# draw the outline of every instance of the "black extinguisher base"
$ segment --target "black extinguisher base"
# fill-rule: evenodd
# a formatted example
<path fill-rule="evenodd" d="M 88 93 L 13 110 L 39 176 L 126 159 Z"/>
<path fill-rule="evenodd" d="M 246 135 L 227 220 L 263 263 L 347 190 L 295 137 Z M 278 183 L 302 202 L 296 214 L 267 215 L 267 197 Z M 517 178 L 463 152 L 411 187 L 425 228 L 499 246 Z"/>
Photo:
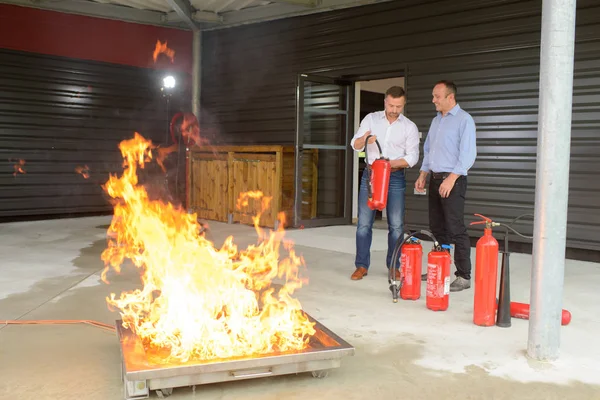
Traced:
<path fill-rule="evenodd" d="M 509 261 L 510 254 L 505 250 L 502 254 L 502 264 L 501 273 L 499 294 L 497 315 L 496 326 L 506 328 L 511 326 L 510 303 L 510 284 Z"/>

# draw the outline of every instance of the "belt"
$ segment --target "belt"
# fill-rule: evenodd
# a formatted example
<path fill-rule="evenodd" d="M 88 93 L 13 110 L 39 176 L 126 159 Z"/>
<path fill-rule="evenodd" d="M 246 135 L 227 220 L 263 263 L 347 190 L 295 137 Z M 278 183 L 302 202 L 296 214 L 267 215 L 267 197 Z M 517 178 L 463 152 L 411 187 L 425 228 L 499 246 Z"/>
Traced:
<path fill-rule="evenodd" d="M 400 171 L 404 171 L 405 168 L 397 167 L 399 168 L 392 168 L 391 170 L 392 174 L 394 172 Z"/>
<path fill-rule="evenodd" d="M 432 178 L 435 179 L 445 179 L 451 174 L 448 172 L 443 172 L 435 173 L 437 172 L 432 172 Z"/>

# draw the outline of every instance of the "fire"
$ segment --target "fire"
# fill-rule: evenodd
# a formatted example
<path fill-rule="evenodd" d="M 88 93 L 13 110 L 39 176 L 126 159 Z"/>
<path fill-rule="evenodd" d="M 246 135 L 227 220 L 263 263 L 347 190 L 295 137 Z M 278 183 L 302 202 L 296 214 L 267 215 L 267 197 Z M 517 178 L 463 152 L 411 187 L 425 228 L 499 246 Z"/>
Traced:
<path fill-rule="evenodd" d="M 153 58 L 154 62 L 156 62 L 159 54 L 164 54 L 170 59 L 173 64 L 174 60 L 175 51 L 167 47 L 167 42 L 166 40 L 164 44 L 159 40 L 157 40 L 156 46 L 154 51 L 153 54 Z"/>
<path fill-rule="evenodd" d="M 90 176 L 89 172 L 89 167 L 86 165 L 82 166 L 84 167 L 79 166 L 75 168 L 75 172 L 82 175 L 85 178 L 83 179 L 88 179 Z"/>
<path fill-rule="evenodd" d="M 24 168 L 25 162 L 26 161 L 22 159 L 18 159 L 16 163 L 13 166 L 14 169 L 13 176 L 17 177 L 17 174 L 24 174 L 26 173 Z M 12 159 L 8 161 L 13 161 Z"/>
<path fill-rule="evenodd" d="M 284 351 L 296 351 L 307 347 L 311 336 L 315 334 L 314 325 L 302 311 L 300 302 L 291 296 L 304 282 L 299 276 L 299 269 L 305 261 L 295 253 L 291 244 L 283 241 L 283 229 L 266 232 L 254 224 L 259 237 L 258 243 L 240 251 L 229 236 L 221 249 L 217 248 L 201 234 L 196 216 L 167 203 L 150 200 L 144 188 L 138 185 L 137 169 L 153 160 L 155 146 L 136 132 L 134 139 L 123 141 L 119 146 L 124 159 L 124 170 L 121 177 L 111 175 L 104 188 L 115 201 L 114 215 L 109 232 L 108 248 L 101 254 L 106 266 L 101 278 L 106 282 L 111 268 L 119 273 L 124 260 L 129 258 L 141 272 L 142 289 L 122 293 L 118 298 L 113 292 L 107 299 L 108 306 L 120 310 L 124 327 L 131 329 L 142 340 L 147 351 L 169 354 L 159 361 L 163 363 L 221 359 L 255 355 Z M 270 202 L 259 192 L 249 192 L 237 204 L 242 207 L 250 201 L 260 201 L 264 211 Z M 281 246 L 287 251 L 287 257 L 280 257 Z"/>

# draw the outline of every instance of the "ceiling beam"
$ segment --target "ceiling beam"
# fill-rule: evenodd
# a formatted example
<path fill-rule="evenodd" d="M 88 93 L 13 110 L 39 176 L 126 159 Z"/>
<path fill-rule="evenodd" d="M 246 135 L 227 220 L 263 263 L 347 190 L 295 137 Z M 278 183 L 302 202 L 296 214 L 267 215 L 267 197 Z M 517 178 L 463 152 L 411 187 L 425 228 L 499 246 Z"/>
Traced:
<path fill-rule="evenodd" d="M 0 2 L 5 3 L 29 7 L 54 11 L 73 14 L 104 18 L 144 24 L 163 26 L 168 26 L 165 13 L 156 11 L 144 10 L 109 4 L 105 4 L 92 1 L 73 0 L 63 1 L 41 0 L 1 0 Z"/>
<path fill-rule="evenodd" d="M 223 13 L 223 24 L 216 26 L 206 26 L 205 30 L 221 29 L 236 26 L 280 19 L 329 11 L 357 6 L 394 1 L 395 0 L 317 0 L 316 6 L 310 7 L 305 4 L 293 3 L 298 0 L 270 0 L 274 2 L 267 5 L 239 10 L 239 11 Z M 299 0 L 305 2 L 310 0 Z"/>
<path fill-rule="evenodd" d="M 223 17 L 215 13 L 202 11 L 196 11 L 192 13 L 192 18 L 195 23 L 209 23 L 211 24 L 220 23 L 223 21 Z M 176 22 L 181 21 L 181 17 L 175 12 L 169 12 L 166 16 L 166 22 Z"/>
<path fill-rule="evenodd" d="M 274 3 L 278 3 L 296 5 L 313 8 L 313 7 L 317 7 L 321 2 L 321 0 L 269 0 Z"/>
<path fill-rule="evenodd" d="M 193 17 L 194 10 L 188 0 L 166 0 L 171 7 L 180 18 L 182 20 L 194 31 L 199 29 L 197 24 Z"/>

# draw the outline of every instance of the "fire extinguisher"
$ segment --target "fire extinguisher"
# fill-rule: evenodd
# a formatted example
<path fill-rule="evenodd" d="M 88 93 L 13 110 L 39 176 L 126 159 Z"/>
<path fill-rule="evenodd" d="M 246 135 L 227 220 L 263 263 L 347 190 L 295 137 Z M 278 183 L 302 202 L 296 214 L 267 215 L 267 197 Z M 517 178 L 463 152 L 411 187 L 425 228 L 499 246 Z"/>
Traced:
<path fill-rule="evenodd" d="M 439 244 L 431 232 L 424 230 L 412 232 L 408 231 L 408 235 L 405 239 L 403 234 L 397 241 L 392 254 L 392 264 L 390 267 L 388 281 L 390 290 L 393 296 L 393 301 L 397 302 L 399 297 L 406 300 L 416 300 L 420 298 L 421 292 L 421 281 L 422 259 L 423 252 L 421 243 L 416 236 L 418 234 L 429 236 L 434 242 L 434 248 L 439 248 Z M 396 280 L 396 275 L 400 275 L 400 281 Z M 398 270 L 401 274 L 396 274 Z"/>
<path fill-rule="evenodd" d="M 510 313 L 511 317 L 515 318 L 524 319 L 529 319 L 530 309 L 530 305 L 525 303 L 511 302 L 510 305 Z M 561 313 L 561 325 L 565 326 L 569 324 L 572 317 L 571 313 L 567 310 L 563 309 Z"/>
<path fill-rule="evenodd" d="M 420 298 L 421 294 L 421 282 L 422 260 L 422 246 L 419 240 L 412 236 L 409 241 L 402 246 L 401 253 L 401 275 L 403 279 L 400 292 L 400 297 L 405 300 L 416 300 Z"/>
<path fill-rule="evenodd" d="M 471 225 L 481 224 L 485 224 L 484 233 L 482 237 L 478 240 L 476 247 L 475 286 L 474 287 L 474 299 L 473 320 L 474 324 L 481 326 L 491 326 L 496 324 L 496 292 L 498 268 L 498 243 L 492 234 L 492 227 L 501 225 L 498 223 L 494 223 L 491 219 L 479 214 L 474 214 L 483 220 L 481 221 L 472 222 Z"/>
<path fill-rule="evenodd" d="M 444 311 L 448 309 L 449 303 L 449 293 L 451 264 L 450 245 L 444 244 L 440 246 L 435 246 L 428 255 L 427 279 L 426 294 L 426 307 L 431 310 L 436 311 Z"/>
<path fill-rule="evenodd" d="M 365 153 L 366 169 L 368 180 L 368 199 L 367 204 L 370 209 L 382 211 L 386 207 L 388 195 L 388 189 L 391 171 L 391 165 L 389 160 L 384 157 L 380 144 L 377 140 L 375 142 L 379 150 L 380 157 L 373 162 L 371 166 L 369 164 L 367 147 L 369 138 L 374 135 L 368 135 L 365 141 Z"/>

